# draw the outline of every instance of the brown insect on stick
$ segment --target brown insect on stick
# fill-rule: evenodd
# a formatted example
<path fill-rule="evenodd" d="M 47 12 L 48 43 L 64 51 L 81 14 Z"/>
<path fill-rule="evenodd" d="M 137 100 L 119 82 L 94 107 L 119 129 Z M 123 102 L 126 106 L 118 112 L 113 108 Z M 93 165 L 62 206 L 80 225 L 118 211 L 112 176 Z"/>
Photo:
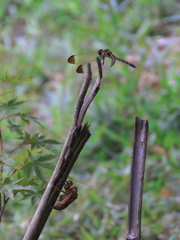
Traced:
<path fill-rule="evenodd" d="M 77 190 L 78 192 L 78 190 L 77 186 L 73 186 L 73 182 L 69 180 L 67 182 L 66 180 L 64 187 L 65 191 L 60 190 L 56 187 L 54 188 L 58 189 L 61 192 L 63 192 L 63 194 L 59 196 L 58 203 L 52 207 L 50 207 L 58 211 L 63 210 L 66 208 L 73 202 L 77 199 L 78 195 Z"/>

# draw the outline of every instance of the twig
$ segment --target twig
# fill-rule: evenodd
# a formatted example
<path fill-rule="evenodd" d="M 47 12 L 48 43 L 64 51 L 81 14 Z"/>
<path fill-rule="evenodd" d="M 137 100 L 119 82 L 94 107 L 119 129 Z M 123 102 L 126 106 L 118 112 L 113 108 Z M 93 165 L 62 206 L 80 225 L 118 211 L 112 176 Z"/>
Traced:
<path fill-rule="evenodd" d="M 0 193 L 0 221 L 1 223 L 1 219 L 4 209 L 4 207 L 2 207 L 2 193 Z M 0 150 L 2 153 L 3 149 L 3 142 L 1 128 L 1 122 L 0 125 Z M 0 184 L 2 181 L 3 169 L 3 165 L 0 165 Z M 2 154 L 1 152 L 0 155 Z"/>
<path fill-rule="evenodd" d="M 102 76 L 102 72 L 100 60 L 98 58 L 97 60 L 99 72 L 99 77 L 97 78 L 92 91 L 88 95 L 85 99 L 85 97 L 91 81 L 92 79 L 92 74 L 90 64 L 88 64 L 88 70 L 82 87 L 78 98 L 76 106 L 73 120 L 71 128 L 68 136 L 65 143 L 58 162 L 50 180 L 44 193 L 37 209 L 32 220 L 24 237 L 23 240 L 37 240 L 42 231 L 45 224 L 52 210 L 52 206 L 54 205 L 57 198 L 60 192 L 55 188 L 57 188 L 61 190 L 75 162 L 77 158 L 90 136 L 89 128 L 88 124 L 81 125 L 88 107 L 97 93 L 100 87 L 100 81 Z M 90 95 L 93 97 L 88 97 Z"/>
<path fill-rule="evenodd" d="M 133 140 L 133 149 L 131 167 L 130 193 L 129 201 L 128 218 L 128 228 L 127 239 L 130 240 L 140 240 L 141 238 L 141 216 L 142 200 L 143 188 L 144 176 L 145 162 L 146 152 L 148 133 L 148 122 L 146 119 L 142 119 L 142 120 L 137 117 L 135 119 L 134 135 Z"/>
<path fill-rule="evenodd" d="M 9 200 L 8 196 L 6 199 L 6 197 L 3 193 L 3 204 L 0 210 L 0 223 L 5 209 L 6 204 L 7 204 Z M 2 200 L 2 197 L 1 198 Z"/>

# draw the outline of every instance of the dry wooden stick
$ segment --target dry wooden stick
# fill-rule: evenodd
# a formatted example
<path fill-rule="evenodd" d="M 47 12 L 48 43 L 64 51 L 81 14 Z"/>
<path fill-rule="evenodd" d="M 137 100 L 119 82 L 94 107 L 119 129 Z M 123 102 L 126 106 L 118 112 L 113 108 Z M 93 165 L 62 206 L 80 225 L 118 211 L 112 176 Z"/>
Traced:
<path fill-rule="evenodd" d="M 87 110 L 94 97 L 98 93 L 100 86 L 102 75 L 101 62 L 97 57 L 97 61 L 99 72 L 99 76 L 96 80 L 94 85 L 90 93 L 85 97 L 91 81 L 92 79 L 92 74 L 90 64 L 88 64 L 88 70 L 77 101 L 73 120 L 71 128 L 68 136 L 65 143 L 58 162 L 44 193 L 36 211 L 31 222 L 23 239 L 24 240 L 37 240 L 42 231 L 47 220 L 52 210 L 52 206 L 54 205 L 59 194 L 59 192 L 54 186 L 61 190 L 75 162 L 77 158 L 91 134 L 90 133 L 88 124 L 81 125 Z"/>
<path fill-rule="evenodd" d="M 140 240 L 141 238 L 141 218 L 142 200 L 143 188 L 144 176 L 145 162 L 146 152 L 148 133 L 148 123 L 147 119 L 139 119 L 137 116 L 135 119 L 134 135 L 133 140 L 133 149 L 131 167 L 130 191 L 129 201 L 128 218 L 128 228 L 127 239 L 130 240 Z"/>

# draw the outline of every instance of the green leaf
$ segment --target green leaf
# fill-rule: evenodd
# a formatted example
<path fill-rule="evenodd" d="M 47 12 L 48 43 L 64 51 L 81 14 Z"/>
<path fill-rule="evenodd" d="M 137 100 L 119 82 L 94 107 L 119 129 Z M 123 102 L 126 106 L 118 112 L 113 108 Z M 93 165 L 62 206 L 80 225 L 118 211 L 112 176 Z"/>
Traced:
<path fill-rule="evenodd" d="M 12 89 L 1 94 L 1 97 L 3 97 L 8 94 L 15 91 L 16 88 L 12 88 Z"/>
<path fill-rule="evenodd" d="M 19 101 L 18 103 L 17 98 L 15 98 L 6 103 L 1 103 L 0 106 L 1 111 L 2 110 L 6 110 L 6 111 L 10 110 L 15 109 L 20 105 L 24 103 L 24 101 Z"/>
<path fill-rule="evenodd" d="M 23 190 L 28 189 L 28 187 L 25 187 L 21 185 L 17 184 L 17 183 L 21 181 L 23 179 L 20 179 L 12 181 L 8 178 L 7 177 L 4 181 L 0 190 L 0 193 L 2 193 L 9 198 L 13 200 L 17 190 L 19 191 L 20 189 L 20 191 Z"/>
<path fill-rule="evenodd" d="M 29 149 L 28 152 L 28 156 L 32 162 L 34 160 L 33 155 Z"/>
<path fill-rule="evenodd" d="M 0 151 L 1 152 L 0 159 L 4 164 L 10 163 L 14 163 L 14 156 L 9 154 L 7 154 L 2 151 Z"/>
<path fill-rule="evenodd" d="M 31 198 L 35 195 L 36 192 L 32 190 L 27 190 L 25 195 L 21 198 L 21 200 L 25 200 Z"/>
<path fill-rule="evenodd" d="M 37 159 L 35 160 L 42 163 L 46 162 L 50 162 L 54 161 L 54 158 L 56 158 L 56 155 L 51 154 L 48 154 L 44 155 L 40 157 Z"/>
<path fill-rule="evenodd" d="M 33 207 L 34 207 L 38 205 L 44 192 L 45 188 L 42 189 L 36 192 L 32 190 L 29 190 L 27 194 L 25 194 L 21 200 L 25 200 L 29 198 L 31 198 L 31 202 Z"/>
<path fill-rule="evenodd" d="M 35 194 L 34 195 L 32 198 L 32 205 L 33 207 L 38 205 L 44 192 L 44 188 L 43 190 L 39 191 Z"/>
<path fill-rule="evenodd" d="M 8 122 L 9 126 L 8 124 L 7 126 L 11 132 L 15 132 L 19 135 L 22 136 L 23 134 L 23 132 L 19 129 L 20 127 L 20 125 L 17 125 L 13 124 L 9 119 Z"/>
<path fill-rule="evenodd" d="M 27 164 L 23 167 L 23 171 L 24 170 L 26 174 L 27 180 L 30 180 L 32 176 L 33 177 L 35 175 L 33 163 L 32 165 L 32 162 L 31 162 Z"/>
<path fill-rule="evenodd" d="M 29 126 L 30 122 L 34 122 L 42 127 L 44 127 L 39 123 L 38 118 L 34 117 L 29 113 L 23 114 L 18 112 L 18 113 L 15 114 L 15 116 L 19 116 L 24 122 L 26 122 Z"/>
<path fill-rule="evenodd" d="M 31 150 L 31 153 L 34 154 L 43 152 L 43 150 L 44 150 L 46 146 L 43 147 L 34 149 L 35 150 Z"/>
<path fill-rule="evenodd" d="M 25 140 L 21 143 L 24 144 L 30 144 L 32 149 L 39 148 L 46 146 L 48 144 L 59 144 L 61 143 L 57 141 L 52 139 L 46 139 L 46 137 L 44 136 L 39 135 L 39 133 L 34 134 L 32 137 L 26 132 L 25 131 L 24 135 L 19 138 L 19 139 L 23 139 Z"/>
<path fill-rule="evenodd" d="M 10 178 L 8 177 L 4 179 L 4 184 L 8 184 L 10 182 Z"/>
<path fill-rule="evenodd" d="M 54 163 L 43 163 L 43 166 L 40 166 L 44 169 L 50 170 L 54 170 L 54 166 L 55 168 Z"/>
<path fill-rule="evenodd" d="M 28 77 L 20 79 L 20 77 L 19 79 L 20 75 L 15 75 L 11 77 L 8 76 L 7 71 L 4 79 L 2 78 L 0 78 L 0 80 L 4 82 L 17 83 L 25 82 L 32 81 L 32 78 L 34 77 Z"/>
<path fill-rule="evenodd" d="M 56 145 L 61 144 L 61 143 L 53 139 L 47 139 L 43 141 L 45 142 L 44 143 L 48 144 L 52 144 Z"/>
<path fill-rule="evenodd" d="M 36 165 L 34 166 L 36 167 L 34 167 L 36 175 L 43 181 L 46 181 L 46 176 L 43 170 L 40 166 Z"/>
<path fill-rule="evenodd" d="M 52 145 L 47 145 L 46 148 L 47 150 L 51 151 L 54 155 L 59 156 L 59 151 Z"/>
<path fill-rule="evenodd" d="M 51 154 L 47 154 L 43 156 L 37 157 L 37 154 L 33 155 L 32 156 L 32 152 L 28 151 L 28 157 L 26 160 L 25 165 L 23 168 L 23 169 L 26 173 L 27 179 L 29 180 L 35 175 L 43 181 L 43 182 L 46 181 L 46 177 L 44 171 L 45 169 L 52 170 L 54 169 L 54 164 L 50 162 L 52 162 L 56 156 Z"/>
<path fill-rule="evenodd" d="M 21 78 L 23 79 L 15 78 L 17 79 L 10 81 L 13 83 L 19 83 L 32 81 L 32 78 L 34 77 L 27 77 L 25 78 Z"/>

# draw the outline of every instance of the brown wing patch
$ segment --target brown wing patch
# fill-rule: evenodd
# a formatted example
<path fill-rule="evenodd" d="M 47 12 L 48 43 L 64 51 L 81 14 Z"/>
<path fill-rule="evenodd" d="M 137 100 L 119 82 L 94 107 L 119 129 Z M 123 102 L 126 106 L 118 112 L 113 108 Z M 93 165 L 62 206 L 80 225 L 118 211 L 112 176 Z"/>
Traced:
<path fill-rule="evenodd" d="M 77 73 L 84 73 L 83 66 L 82 68 L 82 64 L 79 66 L 78 67 L 76 70 Z"/>
<path fill-rule="evenodd" d="M 75 55 L 73 55 L 69 57 L 67 61 L 71 64 L 75 64 Z"/>

